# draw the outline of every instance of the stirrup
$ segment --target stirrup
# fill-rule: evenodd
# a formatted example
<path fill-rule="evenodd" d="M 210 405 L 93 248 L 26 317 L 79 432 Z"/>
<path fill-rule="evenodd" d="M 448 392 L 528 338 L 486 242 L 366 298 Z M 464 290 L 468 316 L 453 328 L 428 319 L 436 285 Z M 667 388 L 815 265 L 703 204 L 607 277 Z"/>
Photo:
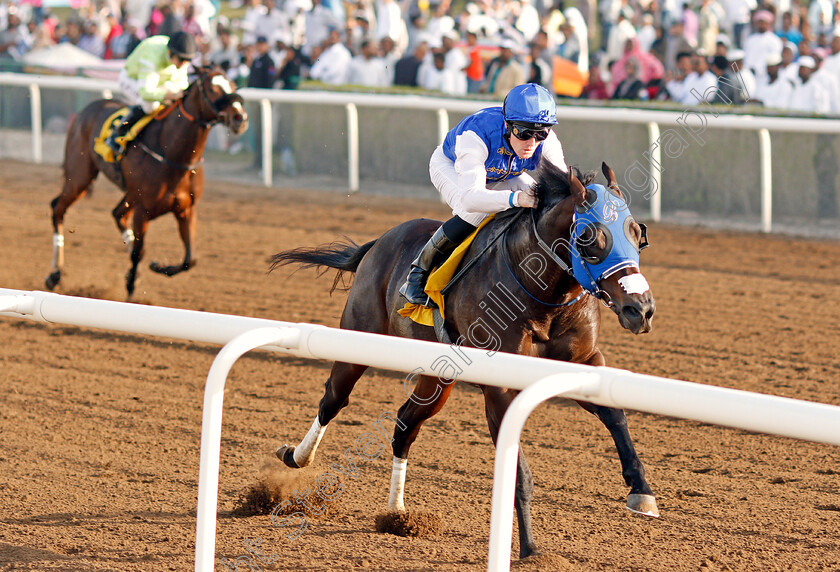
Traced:
<path fill-rule="evenodd" d="M 434 309 L 438 306 L 424 291 L 422 297 L 416 297 L 412 299 L 408 295 L 408 289 L 411 288 L 407 279 L 400 288 L 399 294 L 410 303 Z"/>
<path fill-rule="evenodd" d="M 115 158 L 120 155 L 123 151 L 122 146 L 117 142 L 115 137 L 109 136 L 105 143 L 113 153 Z"/>

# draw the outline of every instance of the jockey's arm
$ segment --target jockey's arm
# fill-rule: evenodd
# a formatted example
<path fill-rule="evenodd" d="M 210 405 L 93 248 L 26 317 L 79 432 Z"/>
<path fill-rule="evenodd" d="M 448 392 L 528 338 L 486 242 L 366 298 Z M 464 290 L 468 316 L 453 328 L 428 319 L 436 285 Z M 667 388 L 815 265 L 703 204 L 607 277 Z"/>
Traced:
<path fill-rule="evenodd" d="M 146 101 L 161 101 L 175 99 L 180 96 L 183 90 L 187 88 L 189 84 L 186 66 L 181 70 L 172 64 L 162 70 L 155 70 L 145 69 L 141 75 L 143 81 L 139 93 L 142 99 Z"/>
<path fill-rule="evenodd" d="M 461 202 L 462 206 L 469 211 L 484 213 L 496 213 L 510 208 L 509 199 L 509 193 L 487 189 L 485 163 L 489 155 L 487 147 L 478 135 L 472 131 L 465 131 L 457 137 L 455 147 L 455 169 L 458 176 L 459 187 L 462 193 Z"/>
<path fill-rule="evenodd" d="M 161 101 L 165 98 L 166 91 L 161 84 L 161 75 L 156 71 L 152 72 L 147 72 L 141 76 L 142 81 L 142 85 L 139 90 L 139 94 L 144 101 Z"/>
<path fill-rule="evenodd" d="M 459 186 L 462 190 L 462 204 L 467 210 L 491 214 L 511 208 L 510 202 L 511 198 L 507 190 L 514 192 L 528 191 L 535 181 L 527 172 L 506 181 L 510 185 L 505 189 L 487 189 L 485 163 L 489 154 L 486 146 L 479 136 L 471 131 L 466 131 L 457 138 L 455 152 L 456 156 L 455 169 L 459 177 Z M 568 170 L 565 161 L 562 145 L 552 130 L 542 145 L 543 159 L 552 162 L 564 171 Z M 516 196 L 514 203 L 519 206 L 519 196 Z"/>

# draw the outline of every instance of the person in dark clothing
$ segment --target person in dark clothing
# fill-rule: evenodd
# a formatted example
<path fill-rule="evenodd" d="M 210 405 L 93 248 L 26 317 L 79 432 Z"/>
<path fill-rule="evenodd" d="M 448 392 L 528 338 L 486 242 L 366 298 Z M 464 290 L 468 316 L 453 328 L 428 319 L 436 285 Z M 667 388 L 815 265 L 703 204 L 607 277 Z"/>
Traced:
<path fill-rule="evenodd" d="M 552 71 L 549 65 L 540 57 L 541 53 L 541 46 L 533 41 L 529 46 L 531 62 L 528 68 L 528 73 L 527 82 L 537 84 L 550 89 L 552 81 Z"/>
<path fill-rule="evenodd" d="M 712 59 L 710 70 L 718 77 L 717 90 L 711 103 L 716 103 L 730 105 L 734 104 L 737 105 L 745 103 L 745 99 L 742 94 L 742 82 L 739 82 L 739 78 L 731 68 L 728 59 L 724 56 L 716 56 Z"/>
<path fill-rule="evenodd" d="M 396 62 L 395 66 L 394 85 L 398 85 L 418 87 L 418 72 L 428 51 L 428 44 L 424 41 L 418 44 L 413 53 L 402 58 Z"/>
<path fill-rule="evenodd" d="M 273 88 L 276 77 L 276 69 L 275 64 L 269 53 L 269 44 L 266 36 L 260 36 L 256 38 L 256 48 L 257 52 L 250 66 L 250 72 L 247 85 L 248 87 L 268 89 Z M 262 121 L 255 121 L 252 125 L 255 140 L 254 149 L 255 153 L 253 167 L 257 168 L 262 166 Z"/>
<path fill-rule="evenodd" d="M 626 78 L 619 83 L 610 99 L 617 100 L 638 100 L 643 98 L 644 85 L 639 78 L 639 62 L 633 57 L 626 59 L 625 68 Z"/>
<path fill-rule="evenodd" d="M 258 36 L 256 43 L 257 54 L 250 66 L 250 72 L 247 87 L 262 88 L 269 89 L 273 87 L 276 77 L 276 71 L 275 64 L 269 53 L 269 45 L 266 36 Z"/>
<path fill-rule="evenodd" d="M 284 43 L 278 42 L 277 46 L 283 57 L 283 61 L 278 63 L 277 79 L 281 81 L 281 88 L 285 90 L 290 90 L 297 89 L 301 80 L 301 70 L 303 63 L 303 57 L 299 49 L 289 46 Z"/>

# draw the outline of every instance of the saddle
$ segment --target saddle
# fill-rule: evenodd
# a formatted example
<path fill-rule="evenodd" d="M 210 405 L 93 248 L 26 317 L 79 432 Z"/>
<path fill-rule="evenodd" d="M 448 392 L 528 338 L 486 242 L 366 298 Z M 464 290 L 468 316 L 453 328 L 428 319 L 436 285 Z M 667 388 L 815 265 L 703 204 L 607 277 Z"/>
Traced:
<path fill-rule="evenodd" d="M 123 151 L 120 155 L 115 157 L 113 152 L 106 142 L 112 131 L 121 123 L 122 119 L 127 113 L 129 109 L 128 107 L 120 108 L 107 118 L 103 124 L 99 134 L 94 141 L 94 151 L 107 162 L 112 163 L 119 161 L 125 153 L 126 145 L 131 141 L 135 139 L 145 126 L 155 118 L 157 111 L 146 115 L 135 123 L 125 135 L 116 139 L 121 146 Z"/>
<path fill-rule="evenodd" d="M 430 273 L 424 291 L 437 306 L 441 317 L 445 316 L 444 289 L 453 281 L 453 277 L 457 280 L 461 275 L 456 276 L 456 271 L 470 246 L 482 228 L 495 218 L 491 215 L 484 220 L 473 233 L 468 236 L 452 253 L 444 262 Z M 406 303 L 398 312 L 401 316 L 406 317 L 419 324 L 429 326 L 435 326 L 433 312 L 433 308 L 410 303 Z"/>

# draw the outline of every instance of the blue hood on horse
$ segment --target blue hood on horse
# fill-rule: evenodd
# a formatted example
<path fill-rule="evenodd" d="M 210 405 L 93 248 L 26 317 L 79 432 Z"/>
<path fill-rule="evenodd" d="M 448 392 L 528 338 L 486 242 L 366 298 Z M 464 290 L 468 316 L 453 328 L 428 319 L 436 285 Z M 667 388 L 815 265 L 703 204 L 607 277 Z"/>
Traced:
<path fill-rule="evenodd" d="M 630 223 L 633 219 L 626 201 L 620 196 L 600 184 L 591 184 L 585 188 L 590 191 L 588 199 L 594 195 L 594 200 L 588 200 L 589 208 L 585 211 L 576 210 L 573 219 L 570 254 L 573 276 L 585 290 L 597 295 L 600 290 L 598 283 L 603 279 L 623 268 L 632 267 L 639 268 L 639 251 L 648 246 L 645 225 L 639 225 L 642 229 L 642 237 L 637 248 L 629 234 Z M 606 241 L 605 250 L 606 254 L 595 257 L 588 257 L 585 252 L 586 244 L 581 237 L 587 229 L 602 231 Z M 596 233 L 592 231 L 591 235 L 595 237 Z"/>

